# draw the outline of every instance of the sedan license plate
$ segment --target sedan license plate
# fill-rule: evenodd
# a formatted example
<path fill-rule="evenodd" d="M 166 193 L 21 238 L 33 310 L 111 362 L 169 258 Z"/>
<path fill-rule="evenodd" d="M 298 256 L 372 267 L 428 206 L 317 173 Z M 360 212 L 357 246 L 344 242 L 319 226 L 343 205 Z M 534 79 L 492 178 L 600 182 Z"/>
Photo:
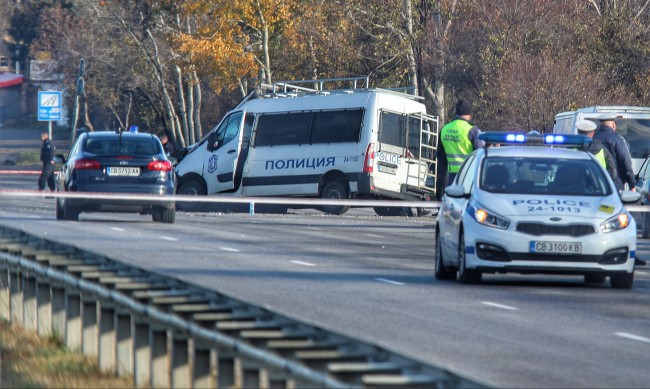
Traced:
<path fill-rule="evenodd" d="M 140 175 L 140 168 L 138 167 L 107 167 L 107 175 L 112 176 L 129 176 L 131 177 Z"/>
<path fill-rule="evenodd" d="M 394 167 L 387 166 L 379 164 L 378 165 L 378 171 L 380 172 L 396 175 L 397 171 L 398 170 Z"/>
<path fill-rule="evenodd" d="M 581 254 L 581 242 L 564 242 L 542 241 L 530 241 L 530 253 L 539 253 L 562 254 Z"/>

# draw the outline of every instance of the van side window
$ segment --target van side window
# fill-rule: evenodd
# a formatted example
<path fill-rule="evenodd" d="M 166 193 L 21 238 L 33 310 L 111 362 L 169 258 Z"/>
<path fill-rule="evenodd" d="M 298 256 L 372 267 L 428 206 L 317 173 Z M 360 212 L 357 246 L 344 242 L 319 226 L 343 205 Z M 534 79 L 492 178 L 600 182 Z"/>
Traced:
<path fill-rule="evenodd" d="M 261 115 L 258 120 L 257 131 L 255 143 L 256 146 L 289 145 L 296 144 L 304 144 L 308 143 L 308 134 L 312 113 L 284 113 L 282 114 L 271 114 Z"/>
<path fill-rule="evenodd" d="M 314 118 L 310 141 L 311 144 L 326 143 L 358 142 L 364 113 L 362 109 L 355 110 L 335 111 L 328 111 L 318 112 L 314 114 Z"/>
<path fill-rule="evenodd" d="M 241 122 L 242 113 L 240 111 L 229 116 L 226 121 L 225 120 L 217 131 L 218 135 L 218 141 L 219 147 L 226 144 L 238 135 Z"/>

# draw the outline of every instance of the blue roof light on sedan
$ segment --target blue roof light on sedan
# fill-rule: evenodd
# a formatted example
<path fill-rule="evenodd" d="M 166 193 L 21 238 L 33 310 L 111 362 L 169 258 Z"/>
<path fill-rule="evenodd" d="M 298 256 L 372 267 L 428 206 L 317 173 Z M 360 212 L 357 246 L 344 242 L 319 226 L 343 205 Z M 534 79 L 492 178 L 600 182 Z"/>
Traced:
<path fill-rule="evenodd" d="M 528 133 L 491 132 L 484 132 L 479 135 L 479 139 L 483 140 L 486 144 L 521 145 L 542 145 L 565 146 L 581 146 L 593 142 L 590 137 L 582 135 L 543 134 L 536 131 L 532 131 Z"/>

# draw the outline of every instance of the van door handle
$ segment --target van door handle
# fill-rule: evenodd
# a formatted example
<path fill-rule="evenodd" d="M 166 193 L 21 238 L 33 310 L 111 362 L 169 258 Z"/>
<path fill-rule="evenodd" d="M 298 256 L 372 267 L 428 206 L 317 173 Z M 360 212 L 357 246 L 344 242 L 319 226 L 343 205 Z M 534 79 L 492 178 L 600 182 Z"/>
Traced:
<path fill-rule="evenodd" d="M 229 150 L 227 153 L 230 154 L 236 152 L 236 150 L 234 149 Z"/>

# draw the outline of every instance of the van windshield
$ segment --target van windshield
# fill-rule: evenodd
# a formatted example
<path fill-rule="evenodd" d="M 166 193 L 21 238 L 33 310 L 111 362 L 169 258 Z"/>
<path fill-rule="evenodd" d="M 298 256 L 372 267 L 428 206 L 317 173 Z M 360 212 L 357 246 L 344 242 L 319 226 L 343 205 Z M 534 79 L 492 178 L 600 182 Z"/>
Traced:
<path fill-rule="evenodd" d="M 617 122 L 617 133 L 624 137 L 630 149 L 631 158 L 640 158 L 645 159 L 650 153 L 650 119 L 628 119 L 624 121 L 627 123 L 621 123 L 620 118 Z"/>

